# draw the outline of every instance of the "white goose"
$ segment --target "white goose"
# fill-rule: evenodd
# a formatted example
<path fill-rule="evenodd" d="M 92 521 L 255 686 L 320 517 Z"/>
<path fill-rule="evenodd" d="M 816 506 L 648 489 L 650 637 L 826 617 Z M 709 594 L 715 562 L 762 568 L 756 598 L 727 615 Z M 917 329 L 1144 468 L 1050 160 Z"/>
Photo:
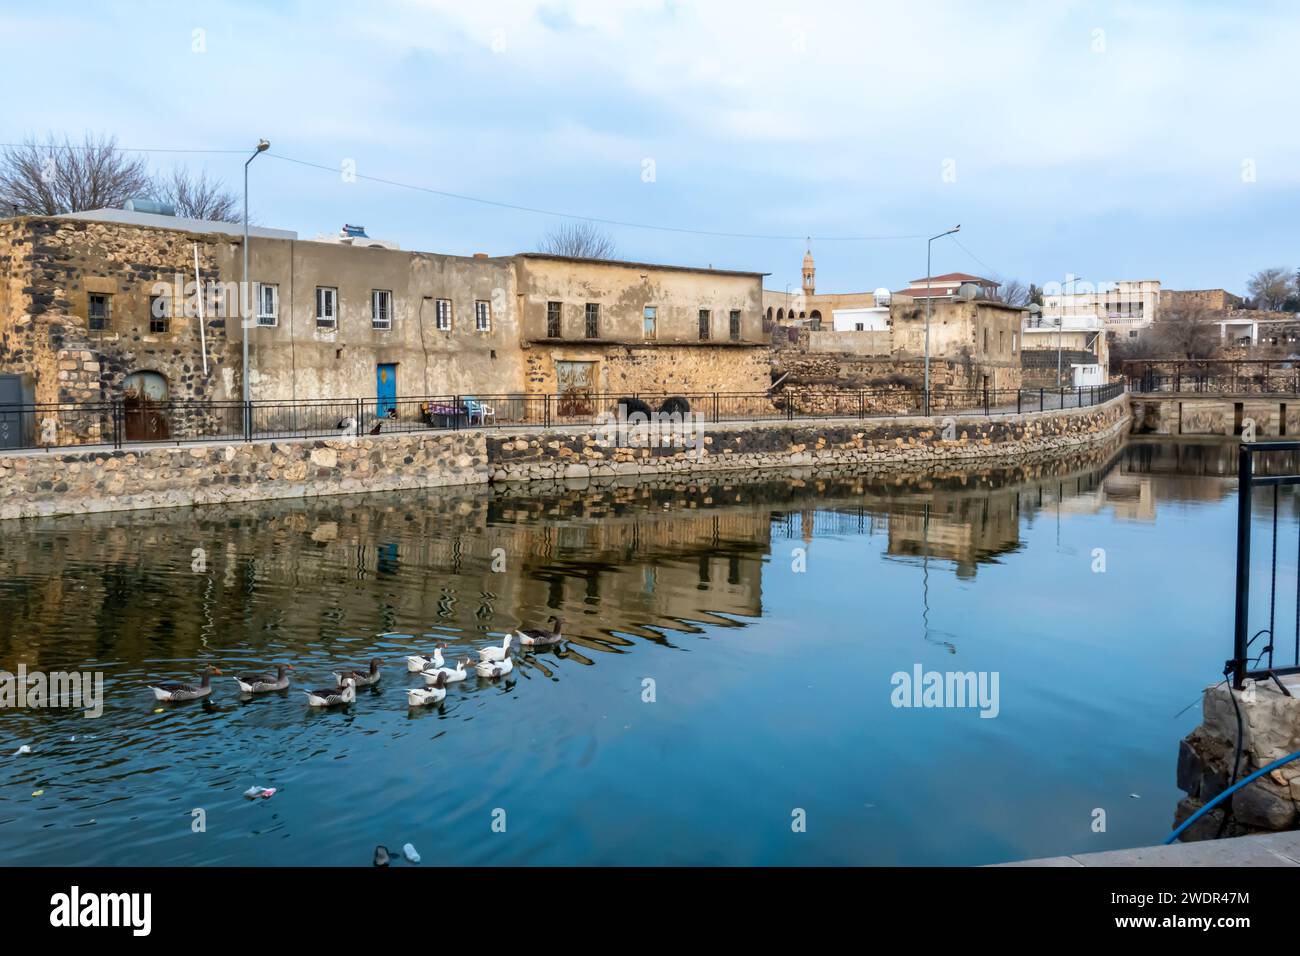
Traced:
<path fill-rule="evenodd" d="M 476 664 L 476 672 L 479 677 L 488 678 L 496 678 L 510 673 L 513 669 L 513 661 L 508 652 L 503 659 L 495 661 L 481 661 Z"/>
<path fill-rule="evenodd" d="M 309 705 L 315 707 L 330 707 L 335 705 L 356 702 L 356 679 L 350 676 L 344 678 L 342 685 L 331 688 L 303 692 L 307 694 Z"/>
<path fill-rule="evenodd" d="M 445 672 L 439 671 L 435 680 L 430 687 L 422 688 L 412 688 L 407 691 L 409 705 L 414 707 L 440 703 L 445 699 L 447 693 L 446 688 L 446 677 Z"/>
<path fill-rule="evenodd" d="M 432 655 L 411 655 L 406 658 L 408 671 L 414 673 L 423 671 L 429 668 L 442 668 L 445 662 L 441 650 L 447 644 L 441 644 L 436 646 Z"/>
<path fill-rule="evenodd" d="M 448 683 L 466 680 L 467 674 L 467 666 L 472 662 L 468 658 L 458 663 L 454 669 L 443 666 L 424 670 L 421 675 L 427 684 L 434 685 L 441 676 Z"/>
<path fill-rule="evenodd" d="M 481 662 L 501 661 L 506 658 L 514 635 L 508 634 L 503 639 L 500 647 L 490 646 L 485 648 L 479 649 L 478 654 Z"/>

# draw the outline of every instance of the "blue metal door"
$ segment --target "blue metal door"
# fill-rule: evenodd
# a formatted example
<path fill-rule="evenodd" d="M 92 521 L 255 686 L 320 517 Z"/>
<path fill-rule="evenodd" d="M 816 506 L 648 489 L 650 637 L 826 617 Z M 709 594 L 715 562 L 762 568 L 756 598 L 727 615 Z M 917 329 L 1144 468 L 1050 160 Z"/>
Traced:
<path fill-rule="evenodd" d="M 380 418 L 385 418 L 395 414 L 395 402 L 397 394 L 397 365 L 392 363 L 378 364 L 376 377 L 377 399 L 377 413 Z"/>

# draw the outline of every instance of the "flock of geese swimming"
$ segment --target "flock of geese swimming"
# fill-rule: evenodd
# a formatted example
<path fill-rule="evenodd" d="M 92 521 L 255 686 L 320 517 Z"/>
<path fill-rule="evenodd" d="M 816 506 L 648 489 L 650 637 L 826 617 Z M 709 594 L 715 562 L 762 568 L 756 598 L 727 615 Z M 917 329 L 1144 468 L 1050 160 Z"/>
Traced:
<path fill-rule="evenodd" d="M 446 698 L 448 684 L 465 680 L 471 668 L 472 658 L 467 658 L 452 667 L 443 659 L 442 650 L 447 644 L 434 647 L 432 654 L 417 654 L 406 657 L 407 670 L 422 675 L 426 687 L 407 689 L 408 705 L 418 707 L 439 703 Z M 552 629 L 523 629 L 506 634 L 500 645 L 492 645 L 478 650 L 479 659 L 472 668 L 479 678 L 495 679 L 513 671 L 512 644 L 517 640 L 521 646 L 540 647 L 557 645 L 563 642 L 563 619 L 550 617 Z M 335 683 L 332 687 L 305 691 L 310 707 L 325 708 L 355 702 L 357 687 L 378 685 L 383 675 L 382 660 L 374 657 L 366 670 L 346 669 L 333 673 Z M 223 675 L 217 667 L 211 666 L 204 671 L 200 684 L 165 682 L 148 684 L 158 701 L 169 702 L 189 701 L 208 697 L 212 692 L 211 677 Z M 276 675 L 262 674 L 235 676 L 241 693 L 252 695 L 289 689 L 291 665 L 279 664 Z"/>

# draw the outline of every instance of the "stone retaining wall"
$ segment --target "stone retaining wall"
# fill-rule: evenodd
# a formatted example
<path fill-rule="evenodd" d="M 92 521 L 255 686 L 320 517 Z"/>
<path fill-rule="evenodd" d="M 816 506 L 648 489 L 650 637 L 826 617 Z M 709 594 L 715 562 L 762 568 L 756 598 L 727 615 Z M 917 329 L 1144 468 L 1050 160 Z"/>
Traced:
<path fill-rule="evenodd" d="M 690 474 L 721 470 L 754 469 L 808 465 L 875 464 L 923 466 L 944 462 L 1015 463 L 1108 440 L 1125 430 L 1129 414 L 1126 395 L 1101 405 L 1082 409 L 1016 415 L 933 418 L 904 417 L 863 420 L 703 424 L 699 433 L 655 432 L 651 425 L 628 429 L 624 437 L 599 427 L 559 429 L 541 433 L 512 435 L 490 433 L 486 441 L 493 482 L 663 473 Z"/>
<path fill-rule="evenodd" d="M 916 418 L 703 424 L 697 446 L 613 447 L 602 428 L 485 431 L 425 432 L 368 437 L 269 441 L 0 454 L 0 519 L 382 491 L 395 489 L 541 479 L 584 479 L 623 475 L 667 474 L 812 466 L 818 471 L 872 465 L 913 469 L 948 464 L 1019 464 L 1061 456 L 1113 439 L 1124 431 L 1129 413 L 1126 395 L 1092 408 L 994 417 Z M 642 426 L 631 435 L 644 443 L 649 428 Z"/>

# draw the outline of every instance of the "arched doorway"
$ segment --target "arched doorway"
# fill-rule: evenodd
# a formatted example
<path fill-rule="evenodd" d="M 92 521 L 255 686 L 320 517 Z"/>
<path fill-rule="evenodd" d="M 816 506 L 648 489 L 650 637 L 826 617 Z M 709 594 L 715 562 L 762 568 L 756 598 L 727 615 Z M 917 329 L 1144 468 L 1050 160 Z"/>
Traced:
<path fill-rule="evenodd" d="M 168 439 L 170 432 L 166 411 L 169 400 L 169 387 L 166 377 L 155 371 L 139 371 L 129 374 L 123 381 L 123 407 L 125 439 L 129 441 L 151 441 Z"/>

